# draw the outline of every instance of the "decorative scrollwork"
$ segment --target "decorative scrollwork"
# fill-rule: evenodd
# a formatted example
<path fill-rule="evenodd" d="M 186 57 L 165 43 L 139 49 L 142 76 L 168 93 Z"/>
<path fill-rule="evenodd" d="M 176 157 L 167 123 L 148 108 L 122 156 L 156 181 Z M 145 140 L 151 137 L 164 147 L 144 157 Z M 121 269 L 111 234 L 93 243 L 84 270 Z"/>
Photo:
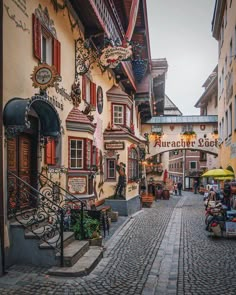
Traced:
<path fill-rule="evenodd" d="M 97 52 L 92 49 L 92 45 L 89 39 L 84 40 L 81 38 L 77 38 L 79 39 L 75 40 L 75 51 L 76 55 L 75 58 L 75 78 L 78 79 L 78 75 L 83 75 L 88 72 L 88 71 L 93 63 L 98 60 L 98 52 Z"/>

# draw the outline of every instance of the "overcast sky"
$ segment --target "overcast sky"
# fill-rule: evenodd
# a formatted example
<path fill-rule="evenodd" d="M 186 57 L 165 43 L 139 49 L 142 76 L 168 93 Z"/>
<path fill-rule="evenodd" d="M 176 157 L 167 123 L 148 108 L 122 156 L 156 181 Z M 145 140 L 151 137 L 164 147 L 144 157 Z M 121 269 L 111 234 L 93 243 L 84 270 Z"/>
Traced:
<path fill-rule="evenodd" d="M 218 48 L 217 41 L 212 37 L 211 28 L 211 23 L 213 16 L 215 0 L 146 0 L 148 9 L 148 18 L 151 52 L 151 58 L 166 58 L 168 63 L 168 68 L 166 84 L 166 93 L 177 106 L 182 111 L 183 115 L 198 115 L 200 112 L 199 108 L 193 107 L 202 94 L 204 90 L 202 86 L 217 64 L 217 54 Z"/>

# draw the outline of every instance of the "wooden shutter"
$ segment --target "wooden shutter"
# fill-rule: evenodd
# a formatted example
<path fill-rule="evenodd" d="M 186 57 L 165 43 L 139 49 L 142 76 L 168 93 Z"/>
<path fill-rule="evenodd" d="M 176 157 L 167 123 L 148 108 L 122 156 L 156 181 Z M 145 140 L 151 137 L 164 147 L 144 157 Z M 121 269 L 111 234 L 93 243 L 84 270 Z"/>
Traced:
<path fill-rule="evenodd" d="M 45 163 L 49 165 L 55 165 L 56 163 L 56 148 L 55 139 L 49 138 L 47 143 L 45 147 Z"/>
<path fill-rule="evenodd" d="M 34 55 L 37 59 L 41 61 L 41 24 L 38 18 L 33 14 L 33 47 Z"/>
<path fill-rule="evenodd" d="M 90 100 L 92 105 L 96 107 L 96 84 L 92 82 L 90 82 L 90 94 L 91 98 Z"/>
<path fill-rule="evenodd" d="M 85 100 L 86 100 L 86 76 L 82 76 L 82 99 Z"/>
<path fill-rule="evenodd" d="M 61 74 L 61 45 L 60 43 L 57 39 L 53 38 L 53 65 L 55 66 L 56 70 L 59 75 Z"/>

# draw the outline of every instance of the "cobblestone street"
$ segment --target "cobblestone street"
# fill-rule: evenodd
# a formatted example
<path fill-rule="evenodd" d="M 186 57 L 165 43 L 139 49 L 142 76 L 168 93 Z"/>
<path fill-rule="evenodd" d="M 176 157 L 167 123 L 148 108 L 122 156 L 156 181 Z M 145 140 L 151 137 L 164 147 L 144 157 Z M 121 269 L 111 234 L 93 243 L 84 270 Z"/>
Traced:
<path fill-rule="evenodd" d="M 8 274 L 0 279 L 0 294 L 79 294 L 110 294 L 141 294 L 145 295 L 156 294 L 162 295 L 167 294 L 236 294 L 236 280 L 234 280 L 236 260 L 235 252 L 236 240 L 231 239 L 214 239 L 208 236 L 208 232 L 204 231 L 204 210 L 202 196 L 184 192 L 184 197 L 173 197 L 168 201 L 160 200 L 154 203 L 151 209 L 144 209 L 125 222 L 105 244 L 104 258 L 90 275 L 86 277 L 73 279 L 52 277 L 47 275 L 47 269 L 27 266 L 14 266 L 10 268 Z"/>

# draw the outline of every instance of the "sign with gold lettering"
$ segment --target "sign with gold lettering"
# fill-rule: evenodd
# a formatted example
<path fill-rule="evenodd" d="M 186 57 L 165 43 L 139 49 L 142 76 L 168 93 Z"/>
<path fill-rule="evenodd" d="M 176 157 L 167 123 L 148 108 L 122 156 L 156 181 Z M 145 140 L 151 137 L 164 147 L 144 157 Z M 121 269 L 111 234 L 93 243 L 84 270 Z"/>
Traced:
<path fill-rule="evenodd" d="M 35 88 L 39 88 L 43 90 L 47 89 L 46 88 L 54 86 L 54 83 L 57 79 L 58 81 L 58 76 L 54 67 L 55 66 L 50 66 L 46 64 L 40 64 L 40 65 L 35 67 L 31 76 L 32 82 L 33 80 L 33 85 Z"/>
<path fill-rule="evenodd" d="M 112 141 L 114 142 L 105 142 L 105 147 L 103 147 L 107 150 L 123 150 L 124 148 L 124 142 L 118 142 Z"/>

